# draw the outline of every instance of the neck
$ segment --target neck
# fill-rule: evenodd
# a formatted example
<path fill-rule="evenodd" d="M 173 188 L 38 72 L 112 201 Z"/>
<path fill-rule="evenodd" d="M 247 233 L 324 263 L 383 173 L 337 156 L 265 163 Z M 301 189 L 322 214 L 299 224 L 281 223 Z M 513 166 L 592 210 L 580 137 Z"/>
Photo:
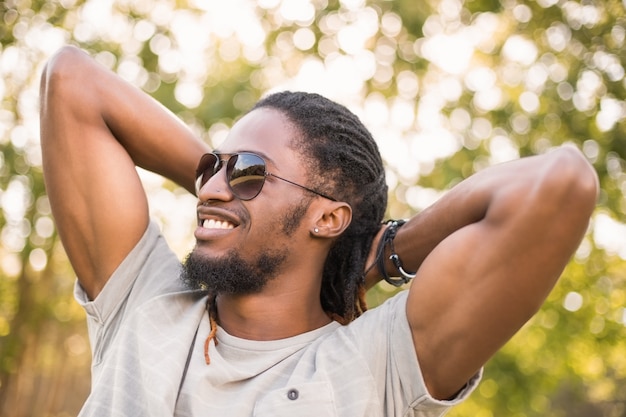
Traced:
<path fill-rule="evenodd" d="M 276 340 L 295 336 L 321 327 L 331 322 L 330 318 L 323 310 L 319 301 L 319 297 L 305 297 L 302 290 L 273 294 L 268 291 L 251 295 L 219 295 L 216 300 L 216 304 L 220 326 L 230 334 L 237 337 L 252 340 Z"/>

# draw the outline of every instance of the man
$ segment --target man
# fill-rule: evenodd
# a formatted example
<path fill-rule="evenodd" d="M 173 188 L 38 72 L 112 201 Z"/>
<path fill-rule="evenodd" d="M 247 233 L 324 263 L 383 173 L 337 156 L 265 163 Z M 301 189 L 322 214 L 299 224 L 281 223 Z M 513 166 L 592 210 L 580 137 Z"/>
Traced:
<path fill-rule="evenodd" d="M 42 77 L 41 136 L 46 184 L 61 239 L 79 280 L 74 294 L 87 311 L 93 354 L 92 392 L 80 415 L 186 416 L 191 415 L 439 416 L 474 390 L 485 362 L 536 312 L 561 273 L 586 230 L 598 189 L 596 174 L 578 151 L 570 146 L 487 169 L 463 181 L 432 206 L 407 222 L 380 223 L 387 203 L 382 161 L 370 134 L 350 111 L 319 96 L 301 93 L 283 93 L 266 97 L 234 125 L 225 143 L 213 153 L 163 107 L 101 67 L 75 48 L 65 47 L 49 63 Z M 180 264 L 149 219 L 147 201 L 134 166 L 141 166 L 173 180 L 198 196 L 196 245 L 180 272 Z M 403 282 L 415 277 L 409 289 L 364 314 L 363 292 L 383 278 L 393 282 L 396 275 Z"/>

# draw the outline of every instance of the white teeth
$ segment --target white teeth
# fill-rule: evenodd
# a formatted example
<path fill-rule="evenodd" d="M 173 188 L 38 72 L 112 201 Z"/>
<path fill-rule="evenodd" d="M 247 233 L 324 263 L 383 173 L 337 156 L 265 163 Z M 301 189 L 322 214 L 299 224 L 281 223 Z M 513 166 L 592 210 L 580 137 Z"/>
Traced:
<path fill-rule="evenodd" d="M 234 225 L 231 223 L 224 221 L 217 220 L 213 219 L 205 219 L 202 223 L 202 227 L 210 229 L 233 229 Z"/>

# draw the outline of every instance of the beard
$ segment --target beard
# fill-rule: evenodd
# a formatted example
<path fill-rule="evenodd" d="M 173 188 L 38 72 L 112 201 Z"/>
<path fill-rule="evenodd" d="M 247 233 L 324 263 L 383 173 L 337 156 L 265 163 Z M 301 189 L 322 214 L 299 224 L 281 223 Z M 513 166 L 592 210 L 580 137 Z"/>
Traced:
<path fill-rule="evenodd" d="M 259 293 L 280 270 L 287 257 L 287 249 L 271 252 L 267 250 L 262 252 L 252 261 L 245 261 L 236 250 L 232 250 L 222 257 L 218 258 L 212 258 L 203 255 L 194 250 L 188 255 L 182 265 L 181 278 L 188 289 L 195 290 L 201 290 L 216 294 L 245 295 Z"/>
<path fill-rule="evenodd" d="M 194 249 L 187 257 L 182 264 L 181 279 L 188 289 L 206 291 L 213 294 L 247 295 L 261 292 L 270 280 L 278 274 L 289 255 L 288 247 L 283 247 L 279 249 L 263 249 L 253 260 L 245 260 L 235 248 L 227 252 L 225 256 L 216 258 L 205 255 Z M 312 200 L 312 196 L 302 200 L 288 209 L 277 221 L 276 225 L 270 228 L 276 230 L 281 230 L 283 237 L 290 237 L 300 225 L 303 218 Z"/>

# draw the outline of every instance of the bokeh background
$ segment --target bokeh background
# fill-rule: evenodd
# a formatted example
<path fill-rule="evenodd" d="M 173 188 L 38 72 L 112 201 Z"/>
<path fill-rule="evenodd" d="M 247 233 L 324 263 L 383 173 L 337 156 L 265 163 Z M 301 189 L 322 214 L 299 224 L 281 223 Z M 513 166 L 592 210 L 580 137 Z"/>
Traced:
<path fill-rule="evenodd" d="M 0 9 L 0 416 L 75 416 L 88 392 L 90 355 L 83 313 L 71 297 L 74 277 L 56 233 L 42 179 L 38 113 L 38 80 L 47 59 L 63 44 L 79 45 L 102 63 L 170 108 L 207 142 L 216 145 L 223 140 L 234 120 L 262 95 L 273 90 L 292 89 L 319 92 L 352 108 L 375 135 L 386 163 L 390 193 L 389 218 L 408 217 L 426 207 L 457 182 L 490 165 L 546 151 L 565 142 L 580 147 L 599 173 L 602 190 L 588 233 L 543 308 L 486 367 L 484 380 L 470 400 L 448 414 L 455 417 L 534 416 L 626 417 L 626 118 L 626 0 L 224 0 L 3 0 Z M 191 247 L 195 200 L 173 184 L 140 170 L 155 218 L 181 258 Z M 393 293 L 383 283 L 368 294 L 373 306 Z"/>

